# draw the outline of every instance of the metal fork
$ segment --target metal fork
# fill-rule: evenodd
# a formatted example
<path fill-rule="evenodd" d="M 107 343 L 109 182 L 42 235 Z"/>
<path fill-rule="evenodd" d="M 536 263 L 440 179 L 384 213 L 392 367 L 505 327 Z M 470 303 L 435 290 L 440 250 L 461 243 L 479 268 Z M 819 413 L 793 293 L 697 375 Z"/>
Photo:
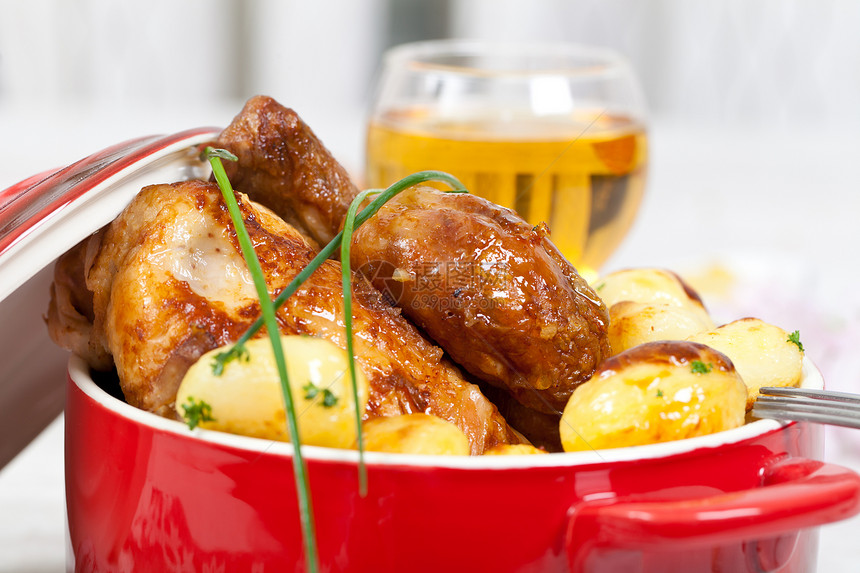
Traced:
<path fill-rule="evenodd" d="M 783 420 L 807 421 L 835 425 L 860 429 L 860 395 L 840 392 L 786 387 L 763 387 L 759 389 L 760 395 L 755 402 L 752 412 L 755 417 Z"/>

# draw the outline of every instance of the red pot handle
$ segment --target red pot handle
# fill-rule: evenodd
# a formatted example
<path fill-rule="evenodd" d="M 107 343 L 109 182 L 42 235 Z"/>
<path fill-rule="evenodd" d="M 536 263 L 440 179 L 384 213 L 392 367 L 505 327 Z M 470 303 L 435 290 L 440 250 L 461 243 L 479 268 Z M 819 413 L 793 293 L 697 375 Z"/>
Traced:
<path fill-rule="evenodd" d="M 683 501 L 645 501 L 625 500 L 584 502 L 572 508 L 566 534 L 566 547 L 572 571 L 581 571 L 590 549 L 601 547 L 658 550 L 661 546 L 676 549 L 697 546 L 713 546 L 750 539 L 762 539 L 847 518 L 860 511 L 860 475 L 840 466 L 799 458 L 788 458 L 765 470 L 762 487 Z"/>

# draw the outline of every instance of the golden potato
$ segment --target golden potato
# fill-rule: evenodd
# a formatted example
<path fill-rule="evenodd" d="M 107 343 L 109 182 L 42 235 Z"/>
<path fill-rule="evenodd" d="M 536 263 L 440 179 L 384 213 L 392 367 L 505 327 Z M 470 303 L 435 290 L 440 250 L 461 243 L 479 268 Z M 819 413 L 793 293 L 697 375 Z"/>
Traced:
<path fill-rule="evenodd" d="M 273 440 L 290 441 L 281 387 L 269 338 L 257 338 L 246 343 L 249 360 L 238 359 L 229 362 L 220 376 L 213 375 L 212 364 L 215 355 L 225 349 L 217 349 L 202 356 L 187 372 L 177 393 L 176 408 L 181 417 L 190 399 L 210 405 L 212 421 L 201 422 L 200 427 Z M 346 352 L 327 340 L 312 337 L 282 335 L 282 340 L 302 444 L 344 448 L 352 447 L 356 440 L 355 406 Z M 359 401 L 359 412 L 363 414 L 368 398 L 368 386 L 364 375 L 358 369 L 357 378 Z"/>
<path fill-rule="evenodd" d="M 609 307 L 610 321 L 608 335 L 611 351 L 613 356 L 643 343 L 664 340 L 683 340 L 695 334 L 713 328 L 709 317 L 690 307 L 655 303 L 642 303 L 631 301 L 621 301 Z"/>
<path fill-rule="evenodd" d="M 708 434 L 737 427 L 744 423 L 747 389 L 729 359 L 719 352 L 701 344 L 681 340 L 645 343 L 606 360 L 589 380 L 574 391 L 564 411 L 560 426 L 561 441 L 565 451 L 613 448 L 675 440 Z"/>
<path fill-rule="evenodd" d="M 526 455 L 545 454 L 548 452 L 527 444 L 500 444 L 486 451 L 485 451 L 483 455 L 499 456 L 516 455 Z"/>
<path fill-rule="evenodd" d="M 364 448 L 369 451 L 396 453 L 438 455 L 470 455 L 470 445 L 468 439 L 462 431 L 453 424 L 435 416 L 419 413 L 375 418 L 363 423 Z"/>
<path fill-rule="evenodd" d="M 729 357 L 748 388 L 747 409 L 751 408 L 762 386 L 782 387 L 799 385 L 801 376 L 803 353 L 798 344 L 790 341 L 788 333 L 782 329 L 755 318 L 744 318 L 721 326 L 713 330 L 692 336 L 688 340 L 702 343 L 719 351 Z"/>
<path fill-rule="evenodd" d="M 706 329 L 714 328 L 713 322 L 708 314 L 700 297 L 683 279 L 673 272 L 654 268 L 638 268 L 612 272 L 595 283 L 594 288 L 608 308 L 622 301 L 629 301 L 651 305 L 665 305 L 688 309 L 691 313 L 699 316 L 702 322 L 709 324 Z"/>

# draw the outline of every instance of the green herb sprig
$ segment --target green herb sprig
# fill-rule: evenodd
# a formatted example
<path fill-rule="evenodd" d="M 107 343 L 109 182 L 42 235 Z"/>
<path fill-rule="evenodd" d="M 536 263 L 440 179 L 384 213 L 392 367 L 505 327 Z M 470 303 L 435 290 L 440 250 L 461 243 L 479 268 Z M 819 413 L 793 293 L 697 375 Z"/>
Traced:
<path fill-rule="evenodd" d="M 242 362 L 250 362 L 250 355 L 245 344 L 238 346 L 234 345 L 230 350 L 234 360 Z M 215 360 L 213 363 L 212 371 L 215 376 L 222 376 L 226 362 Z"/>
<path fill-rule="evenodd" d="M 795 330 L 788 336 L 787 341 L 796 345 L 802 353 L 804 349 L 802 342 L 800 341 L 800 337 L 799 330 Z"/>
<path fill-rule="evenodd" d="M 305 392 L 304 397 L 307 400 L 312 400 L 321 394 L 322 396 L 322 406 L 326 408 L 330 408 L 336 405 L 338 401 L 338 397 L 328 388 L 321 388 L 310 381 L 301 388 Z"/>
<path fill-rule="evenodd" d="M 216 421 L 212 414 L 212 410 L 211 405 L 202 400 L 198 401 L 192 396 L 188 396 L 187 400 L 188 404 L 182 404 L 182 409 L 185 411 L 183 416 L 189 428 L 193 430 L 202 422 Z"/>
<path fill-rule="evenodd" d="M 274 306 L 265 282 L 265 277 L 247 231 L 234 193 L 221 161 L 222 158 L 236 162 L 239 158 L 225 150 L 216 150 L 207 146 L 206 154 L 212 166 L 213 173 L 221 191 L 235 229 L 242 253 L 251 274 L 260 303 L 262 317 L 270 339 L 284 399 L 288 428 L 294 452 L 293 461 L 299 500 L 300 517 L 305 544 L 306 560 L 310 573 L 316 573 L 319 569 L 319 563 L 316 540 L 314 518 L 306 468 L 301 451 L 300 438 L 294 404 Z M 248 349 L 241 348 L 246 354 Z"/>
<path fill-rule="evenodd" d="M 692 373 L 699 374 L 706 374 L 712 371 L 713 365 L 709 363 L 707 364 L 702 361 L 698 360 L 694 360 L 691 364 L 691 369 Z"/>
<path fill-rule="evenodd" d="M 358 207 L 370 194 L 379 194 L 382 190 L 369 190 L 359 193 L 351 203 L 344 221 L 344 226 L 341 239 L 341 261 L 343 298 L 346 336 L 349 370 L 353 392 L 353 398 L 357 410 L 359 402 L 353 344 L 352 301 L 351 266 L 350 250 L 353 232 L 356 224 L 356 215 Z M 359 455 L 359 491 L 361 498 L 367 494 L 367 484 L 366 467 L 364 461 L 364 453 L 363 432 L 361 422 L 361 416 L 357 414 L 356 419 L 357 443 Z"/>

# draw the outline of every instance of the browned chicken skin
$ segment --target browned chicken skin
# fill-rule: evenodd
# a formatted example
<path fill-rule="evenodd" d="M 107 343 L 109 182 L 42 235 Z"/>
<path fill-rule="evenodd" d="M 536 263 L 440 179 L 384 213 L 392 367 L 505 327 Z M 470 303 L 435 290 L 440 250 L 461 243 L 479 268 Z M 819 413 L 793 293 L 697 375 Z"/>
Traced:
<path fill-rule="evenodd" d="M 218 138 L 216 145 L 229 150 L 240 158 L 238 164 L 226 161 L 225 168 L 234 187 L 240 189 L 252 199 L 267 206 L 286 221 L 306 233 L 321 245 L 329 242 L 337 232 L 349 204 L 359 192 L 345 170 L 331 155 L 306 124 L 291 110 L 264 96 L 250 98 L 240 113 Z"/>
<path fill-rule="evenodd" d="M 54 281 L 51 287 L 51 296 L 46 320 L 50 337 L 63 347 L 86 360 L 90 367 L 96 370 L 104 371 L 112 369 L 114 364 L 110 354 L 99 341 L 93 337 L 93 328 L 94 314 L 92 293 L 86 288 L 86 276 L 100 243 L 101 232 L 75 246 L 60 257 L 55 265 L 54 272 Z"/>
<path fill-rule="evenodd" d="M 514 212 L 472 195 L 446 193 L 427 187 L 415 187 L 396 196 L 354 234 L 351 263 L 397 303 L 403 313 L 446 350 L 458 364 L 478 378 L 503 388 L 526 407 L 546 413 L 561 411 L 575 387 L 589 378 L 600 361 L 609 354 L 607 338 L 608 314 L 602 302 L 547 237 L 545 229 L 530 226 Z"/>
<path fill-rule="evenodd" d="M 188 366 L 207 350 L 232 342 L 259 316 L 259 304 L 221 195 L 215 184 L 191 181 L 145 188 L 99 239 L 96 253 L 86 268 L 86 286 L 92 293 L 93 323 L 88 344 L 113 356 L 127 402 L 142 408 L 163 413 L 170 410 L 179 384 Z M 439 348 L 429 343 L 362 278 L 353 276 L 355 355 L 371 386 L 367 416 L 425 412 L 453 422 L 466 433 L 476 454 L 496 444 L 519 441 L 494 406 L 447 361 Z M 327 260 L 277 313 L 282 333 L 321 336 L 345 348 L 340 263 Z M 312 258 L 315 253 L 297 231 L 266 209 L 240 196 L 241 209 L 271 291 L 279 293 Z M 82 298 L 62 291 L 67 288 L 60 285 L 58 297 Z"/>

